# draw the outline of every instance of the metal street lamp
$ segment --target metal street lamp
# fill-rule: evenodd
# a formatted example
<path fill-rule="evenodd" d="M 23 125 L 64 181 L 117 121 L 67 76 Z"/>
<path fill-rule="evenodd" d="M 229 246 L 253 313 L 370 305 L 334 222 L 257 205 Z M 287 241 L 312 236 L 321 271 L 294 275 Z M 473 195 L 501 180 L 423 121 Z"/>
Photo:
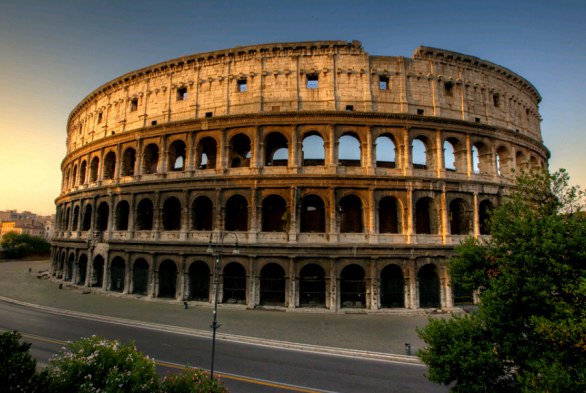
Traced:
<path fill-rule="evenodd" d="M 208 246 L 206 251 L 214 256 L 214 301 L 213 320 L 211 326 L 213 331 L 212 340 L 212 349 L 210 373 L 210 378 L 214 381 L 214 366 L 215 352 L 216 330 L 221 326 L 217 321 L 218 298 L 219 286 L 219 278 L 221 262 L 224 246 L 224 239 L 227 234 L 232 234 L 235 239 L 235 245 L 232 254 L 239 255 L 238 240 L 236 234 L 229 232 L 222 232 L 217 233 L 218 237 L 216 244 L 212 243 L 214 235 L 213 231 L 210 235 Z"/>

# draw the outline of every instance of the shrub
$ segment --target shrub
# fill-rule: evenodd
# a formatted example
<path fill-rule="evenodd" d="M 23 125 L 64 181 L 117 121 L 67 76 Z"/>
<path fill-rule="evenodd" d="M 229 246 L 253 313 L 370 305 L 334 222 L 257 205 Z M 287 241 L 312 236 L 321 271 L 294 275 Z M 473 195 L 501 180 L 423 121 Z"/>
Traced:
<path fill-rule="evenodd" d="M 227 392 L 222 382 L 218 379 L 211 380 L 209 374 L 203 370 L 195 368 L 188 367 L 178 374 L 169 374 L 162 380 L 162 393 L 223 393 Z"/>
<path fill-rule="evenodd" d="M 22 258 L 34 254 L 45 254 L 50 252 L 50 248 L 51 246 L 49 242 L 43 238 L 26 234 L 19 234 L 15 232 L 9 232 L 4 234 L 0 243 L 5 252 L 7 258 Z"/>
<path fill-rule="evenodd" d="M 29 351 L 31 344 L 24 342 L 20 342 L 22 337 L 17 331 L 8 331 L 0 334 L 0 378 L 3 392 L 28 392 L 33 390 L 33 378 L 35 374 L 36 364 L 36 360 L 30 355 Z"/>
<path fill-rule="evenodd" d="M 93 336 L 67 344 L 68 351 L 63 351 L 51 360 L 47 369 L 50 391 L 57 392 L 77 392 L 81 393 L 90 392 L 111 392 L 148 393 L 158 391 L 160 382 L 156 373 L 154 360 L 150 359 L 139 352 L 133 344 L 122 345 L 117 341 Z"/>

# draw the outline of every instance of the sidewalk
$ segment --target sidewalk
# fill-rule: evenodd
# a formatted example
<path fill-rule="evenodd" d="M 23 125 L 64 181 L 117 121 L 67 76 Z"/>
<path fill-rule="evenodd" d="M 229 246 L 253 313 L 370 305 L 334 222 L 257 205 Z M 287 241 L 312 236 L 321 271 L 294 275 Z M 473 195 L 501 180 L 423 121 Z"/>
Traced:
<path fill-rule="evenodd" d="M 420 314 L 351 314 L 308 312 L 289 312 L 237 309 L 229 306 L 219 305 L 218 320 L 221 324 L 220 333 L 314 345 L 404 355 L 406 342 L 411 345 L 413 355 L 424 343 L 417 337 L 416 328 L 422 327 L 427 323 L 428 317 Z M 95 291 L 84 295 L 80 289 L 65 288 L 59 289 L 59 283 L 46 279 L 40 279 L 38 273 L 49 269 L 49 260 L 42 261 L 9 261 L 0 263 L 0 296 L 44 306 L 106 316 L 115 317 L 205 331 L 211 331 L 212 305 L 192 305 L 186 310 L 180 302 L 160 300 L 147 300 L 124 295 Z"/>

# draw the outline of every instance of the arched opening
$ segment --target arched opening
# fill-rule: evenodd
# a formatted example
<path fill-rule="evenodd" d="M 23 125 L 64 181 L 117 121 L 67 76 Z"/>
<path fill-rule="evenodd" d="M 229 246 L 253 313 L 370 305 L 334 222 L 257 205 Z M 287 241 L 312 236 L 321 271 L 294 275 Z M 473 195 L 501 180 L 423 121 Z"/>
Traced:
<path fill-rule="evenodd" d="M 77 231 L 79 223 L 79 214 L 80 210 L 79 206 L 76 205 L 73 210 L 73 214 L 72 229 L 73 231 Z"/>
<path fill-rule="evenodd" d="M 423 137 L 418 137 L 413 139 L 411 147 L 412 149 L 412 167 L 415 169 L 426 169 L 430 168 L 431 160 L 431 154 L 428 154 L 427 138 Z"/>
<path fill-rule="evenodd" d="M 518 151 L 516 154 L 515 160 L 516 168 L 522 169 L 526 168 L 526 162 L 525 157 L 522 151 Z"/>
<path fill-rule="evenodd" d="M 196 150 L 197 158 L 197 162 L 196 164 L 199 169 L 216 169 L 217 144 L 216 140 L 211 137 L 204 137 L 198 144 Z"/>
<path fill-rule="evenodd" d="M 288 228 L 288 216 L 286 202 L 281 196 L 275 195 L 270 195 L 263 200 L 262 205 L 262 232 L 285 232 Z"/>
<path fill-rule="evenodd" d="M 478 148 L 476 146 L 472 146 L 472 153 L 471 151 L 472 159 L 473 173 L 477 173 L 476 174 L 480 173 L 479 164 L 480 164 Z"/>
<path fill-rule="evenodd" d="M 70 254 L 68 259 L 67 262 L 67 267 L 64 278 L 65 281 L 73 281 L 73 273 L 74 261 L 75 259 L 74 254 Z"/>
<path fill-rule="evenodd" d="M 324 141 L 320 134 L 316 132 L 311 132 L 304 135 L 302 146 L 302 152 L 303 156 L 302 158 L 303 166 L 323 166 L 325 162 L 325 158 Z"/>
<path fill-rule="evenodd" d="M 199 231 L 208 230 L 212 230 L 213 226 L 213 203 L 208 197 L 204 196 L 199 196 L 193 201 L 192 206 L 191 215 L 192 213 L 192 229 Z"/>
<path fill-rule="evenodd" d="M 455 149 L 453 144 L 449 138 L 448 140 L 444 141 L 444 165 L 446 170 L 449 171 L 456 171 L 456 160 Z"/>
<path fill-rule="evenodd" d="M 164 201 L 163 206 L 163 230 L 181 230 L 181 204 L 179 200 L 175 197 L 169 197 Z"/>
<path fill-rule="evenodd" d="M 509 176 L 511 173 L 511 159 L 510 154 L 504 146 L 500 146 L 496 151 L 496 155 L 497 175 L 502 176 Z"/>
<path fill-rule="evenodd" d="M 231 168 L 248 167 L 250 166 L 251 150 L 251 142 L 248 136 L 244 134 L 238 134 L 231 138 L 229 146 L 230 150 L 229 160 Z"/>
<path fill-rule="evenodd" d="M 73 166 L 72 175 L 72 184 L 73 186 L 77 185 L 77 165 L 75 165 Z"/>
<path fill-rule="evenodd" d="M 288 140 L 282 133 L 274 132 L 267 135 L 264 145 L 265 151 L 265 166 L 287 166 L 288 162 Z"/>
<path fill-rule="evenodd" d="M 143 295 L 147 295 L 148 287 L 148 278 L 149 266 L 147 261 L 143 258 L 139 258 L 134 262 L 133 269 L 133 294 Z"/>
<path fill-rule="evenodd" d="M 491 219 L 492 214 L 493 210 L 493 204 L 488 200 L 482 200 L 479 205 L 479 230 L 481 235 L 490 235 Z"/>
<path fill-rule="evenodd" d="M 362 308 L 366 307 L 366 295 L 365 274 L 364 270 L 360 265 L 352 264 L 343 268 L 340 275 L 340 292 L 341 308 Z"/>
<path fill-rule="evenodd" d="M 80 254 L 78 265 L 77 280 L 76 284 L 79 285 L 85 285 L 86 278 L 87 272 L 87 268 L 88 260 L 86 255 L 82 254 L 81 256 Z"/>
<path fill-rule="evenodd" d="M 452 292 L 454 305 L 458 306 L 469 305 L 473 304 L 473 290 L 466 290 L 462 288 L 459 284 L 454 282 L 452 285 Z"/>
<path fill-rule="evenodd" d="M 123 154 L 123 159 L 121 169 L 121 176 L 133 176 L 135 172 L 136 154 L 135 149 L 131 148 L 127 148 Z"/>
<path fill-rule="evenodd" d="M 108 152 L 105 157 L 104 159 L 103 178 L 106 179 L 110 179 L 114 178 L 115 174 L 116 158 L 116 156 L 114 152 Z"/>
<path fill-rule="evenodd" d="M 150 144 L 145 147 L 143 155 L 143 159 L 142 172 L 144 174 L 148 174 L 157 173 L 157 170 L 159 158 L 159 147 L 155 144 Z"/>
<path fill-rule="evenodd" d="M 339 140 L 339 165 L 350 167 L 357 167 L 361 166 L 361 150 L 360 141 L 358 137 L 353 133 L 349 133 L 342 136 Z"/>
<path fill-rule="evenodd" d="M 153 205 L 150 199 L 145 198 L 140 201 L 137 207 L 136 221 L 136 226 L 137 230 L 152 230 L 153 218 Z"/>
<path fill-rule="evenodd" d="M 104 259 L 101 255 L 97 255 L 94 259 L 92 269 L 91 279 L 90 281 L 91 287 L 97 287 L 101 288 L 103 285 L 104 263 Z"/>
<path fill-rule="evenodd" d="M 240 195 L 234 195 L 230 197 L 226 203 L 225 216 L 225 230 L 230 231 L 248 231 L 248 208 L 246 199 Z"/>
<path fill-rule="evenodd" d="M 231 262 L 224 267 L 223 280 L 223 303 L 234 304 L 246 304 L 246 273 L 244 267 L 240 264 L 236 262 Z"/>
<path fill-rule="evenodd" d="M 67 207 L 65 217 L 65 222 L 64 220 L 63 227 L 67 230 L 71 229 L 70 228 L 70 214 L 71 208 L 69 207 Z"/>
<path fill-rule="evenodd" d="M 96 182 L 98 179 L 99 159 L 98 157 L 94 157 L 91 162 L 90 167 L 90 182 Z"/>
<path fill-rule="evenodd" d="M 89 204 L 85 206 L 85 209 L 82 221 L 82 231 L 86 231 L 90 230 L 91 226 L 92 212 L 92 206 Z"/>
<path fill-rule="evenodd" d="M 299 302 L 301 307 L 325 307 L 325 295 L 326 291 L 325 272 L 323 268 L 316 264 L 308 264 L 302 268 L 299 274 Z"/>
<path fill-rule="evenodd" d="M 380 291 L 380 300 L 382 308 L 400 308 L 404 307 L 405 294 L 404 293 L 404 278 L 401 269 L 398 265 L 392 264 L 384 267 L 381 272 Z"/>
<path fill-rule="evenodd" d="M 439 278 L 436 266 L 432 264 L 426 264 L 418 271 L 420 308 L 436 308 L 441 306 L 440 299 L 440 287 Z"/>
<path fill-rule="evenodd" d="M 388 196 L 381 199 L 379 203 L 379 233 L 391 233 L 395 234 L 401 232 L 400 228 L 401 216 L 399 205 L 397 199 L 393 197 Z"/>
<path fill-rule="evenodd" d="M 385 134 L 378 137 L 375 142 L 376 146 L 376 167 L 383 168 L 396 168 L 396 155 L 397 157 L 396 146 L 393 137 L 390 135 Z"/>
<path fill-rule="evenodd" d="M 270 263 L 261 268 L 260 279 L 260 305 L 284 306 L 285 302 L 285 271 L 281 266 L 275 263 Z"/>
<path fill-rule="evenodd" d="M 117 292 L 123 292 L 125 285 L 125 272 L 126 264 L 123 258 L 119 257 L 115 257 L 111 262 L 110 271 L 110 290 Z"/>
<path fill-rule="evenodd" d="M 300 220 L 300 231 L 303 233 L 325 233 L 325 208 L 323 200 L 317 195 L 310 194 L 303 197 L 301 201 Z"/>
<path fill-rule="evenodd" d="M 463 199 L 458 198 L 450 202 L 449 207 L 449 217 L 450 233 L 453 235 L 465 235 L 469 234 L 470 230 L 470 219 L 466 205 Z"/>
<path fill-rule="evenodd" d="M 85 160 L 81 162 L 80 169 L 79 180 L 80 184 L 85 184 L 86 182 L 87 163 Z"/>
<path fill-rule="evenodd" d="M 99 231 L 105 231 L 108 229 L 109 213 L 109 206 L 106 202 L 102 202 L 98 205 L 97 214 L 96 225 L 96 229 Z"/>
<path fill-rule="evenodd" d="M 128 230 L 129 216 L 130 209 L 128 202 L 123 200 L 118 203 L 116 207 L 116 211 L 115 215 L 116 219 L 115 222 L 115 226 L 116 230 L 120 231 L 124 231 Z"/>
<path fill-rule="evenodd" d="M 185 169 L 186 149 L 185 143 L 181 140 L 176 140 L 169 146 L 168 153 L 168 171 L 181 171 Z"/>
<path fill-rule="evenodd" d="M 210 270 L 207 264 L 201 261 L 196 261 L 189 266 L 189 299 L 199 301 L 209 301 L 210 287 Z"/>
<path fill-rule="evenodd" d="M 340 233 L 363 233 L 363 222 L 362 215 L 363 211 L 362 206 L 362 201 L 355 195 L 348 195 L 340 200 L 338 212 L 340 216 Z"/>
<path fill-rule="evenodd" d="M 177 267 L 175 263 L 171 260 L 166 260 L 161 263 L 159 267 L 158 278 L 159 282 L 158 289 L 158 297 L 163 298 L 176 298 L 177 278 Z"/>
<path fill-rule="evenodd" d="M 415 210 L 415 218 L 416 234 L 430 234 L 435 233 L 435 229 L 432 221 L 433 201 L 430 197 L 424 197 L 419 199 L 416 203 Z"/>

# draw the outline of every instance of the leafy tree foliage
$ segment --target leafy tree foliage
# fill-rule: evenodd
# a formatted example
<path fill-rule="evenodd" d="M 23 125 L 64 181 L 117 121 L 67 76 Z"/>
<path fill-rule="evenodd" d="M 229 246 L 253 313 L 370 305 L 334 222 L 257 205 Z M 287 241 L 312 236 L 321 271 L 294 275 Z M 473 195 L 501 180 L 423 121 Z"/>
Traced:
<path fill-rule="evenodd" d="M 579 188 L 569 186 L 569 175 L 563 170 L 553 174 L 542 172 L 519 175 L 515 190 L 492 215 L 491 226 L 492 239 L 485 243 L 470 239 L 457 248 L 456 255 L 449 264 L 452 280 L 465 288 L 478 290 L 480 298 L 478 311 L 470 315 L 443 320 L 432 320 L 419 334 L 428 346 L 417 354 L 429 367 L 428 379 L 450 385 L 455 392 L 506 391 L 541 392 L 586 392 L 586 216 L 582 211 L 584 195 Z"/>
<path fill-rule="evenodd" d="M 33 254 L 44 254 L 50 252 L 50 243 L 42 237 L 34 236 L 27 234 L 19 234 L 15 232 L 9 232 L 3 235 L 1 243 L 2 248 L 4 249 L 8 258 L 21 258 Z"/>
<path fill-rule="evenodd" d="M 33 391 L 33 381 L 35 373 L 36 363 L 35 359 L 30 355 L 29 351 L 31 344 L 29 343 L 21 342 L 21 335 L 15 331 L 8 331 L 0 334 L 0 379 L 3 392 L 29 392 Z"/>

